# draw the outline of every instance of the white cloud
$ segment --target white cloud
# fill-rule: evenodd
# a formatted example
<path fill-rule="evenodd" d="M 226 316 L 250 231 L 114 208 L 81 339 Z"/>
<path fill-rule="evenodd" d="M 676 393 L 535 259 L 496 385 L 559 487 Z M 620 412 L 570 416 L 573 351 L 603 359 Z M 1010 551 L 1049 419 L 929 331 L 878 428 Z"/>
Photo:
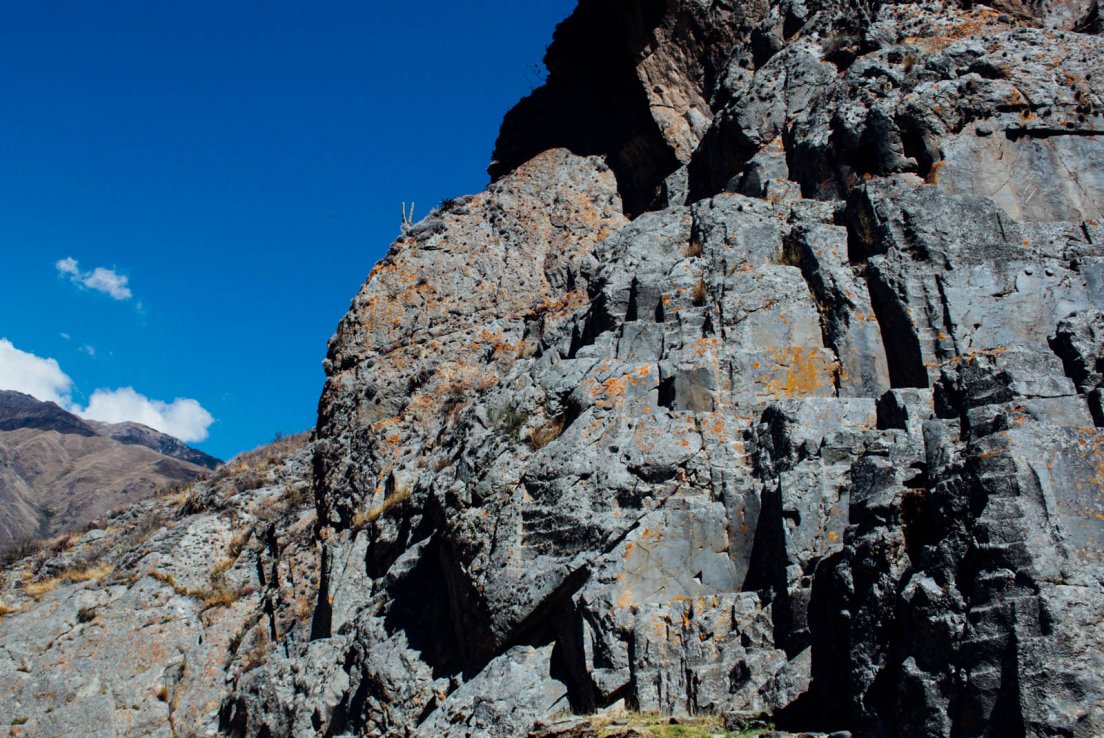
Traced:
<path fill-rule="evenodd" d="M 60 273 L 75 276 L 79 275 L 78 261 L 70 257 L 56 261 L 56 267 Z"/>
<path fill-rule="evenodd" d="M 83 353 L 90 357 L 94 358 L 96 355 L 96 350 L 94 346 L 87 344 L 85 344 L 78 350 Z"/>
<path fill-rule="evenodd" d="M 69 411 L 86 418 L 110 423 L 135 422 L 143 424 L 187 442 L 198 442 L 206 439 L 214 418 L 197 400 L 178 397 L 169 403 L 148 398 L 129 387 L 114 389 L 98 389 L 93 392 L 86 408 L 82 408 L 71 400 L 73 381 L 64 373 L 55 359 L 40 357 L 16 348 L 8 339 L 0 339 L 0 389 L 23 392 L 43 401 L 52 401 Z M 89 345 L 83 348 L 94 352 Z"/>
<path fill-rule="evenodd" d="M 86 288 L 95 290 L 108 295 L 117 300 L 126 300 L 132 297 L 133 293 L 128 286 L 128 277 L 117 273 L 113 270 L 102 267 L 97 267 L 90 272 L 82 272 L 77 261 L 70 257 L 56 261 L 55 265 L 59 275 L 67 275 L 72 282 Z"/>
<path fill-rule="evenodd" d="M 178 398 L 169 403 L 147 398 L 129 386 L 113 390 L 98 389 L 92 395 L 86 408 L 76 411 L 85 418 L 111 423 L 134 422 L 143 424 L 187 442 L 202 441 L 208 437 L 208 429 L 215 419 L 194 399 Z"/>
<path fill-rule="evenodd" d="M 44 358 L 19 350 L 8 339 L 0 339 L 0 389 L 19 391 L 33 396 L 42 401 L 52 401 L 66 408 L 70 407 L 70 395 L 72 387 L 72 381 L 61 369 L 57 361 L 51 358 Z"/>

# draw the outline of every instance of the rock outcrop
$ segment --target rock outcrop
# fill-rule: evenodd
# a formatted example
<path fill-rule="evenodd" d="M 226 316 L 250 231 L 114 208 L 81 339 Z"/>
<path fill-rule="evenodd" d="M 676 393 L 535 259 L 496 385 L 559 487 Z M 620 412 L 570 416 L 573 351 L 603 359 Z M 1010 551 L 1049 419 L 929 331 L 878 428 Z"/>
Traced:
<path fill-rule="evenodd" d="M 165 434 L 136 423 L 109 424 L 83 420 L 51 402 L 42 402 L 22 393 L 0 390 L 0 552 L 24 543 L 73 531 L 107 513 L 149 497 L 162 487 L 201 476 L 222 462 Z"/>
<path fill-rule="evenodd" d="M 55 538 L 42 551 L 14 563 L 0 574 L 0 720 L 6 736 L 87 736 L 195 736 L 216 734 L 227 679 L 258 667 L 268 657 L 272 642 L 288 644 L 309 639 L 319 577 L 310 482 L 310 453 L 305 437 L 293 437 L 270 447 L 237 458 L 209 479 L 169 488 L 120 512 L 96 521 L 87 530 Z"/>
<path fill-rule="evenodd" d="M 823 0 L 583 0 L 548 49 L 549 81 L 505 118 L 485 192 L 449 202 L 405 231 L 367 280 L 331 340 L 312 451 L 316 521 L 270 526 L 254 565 L 312 571 L 309 605 L 291 628 L 273 624 L 250 667 L 210 671 L 227 682 L 218 725 L 231 736 L 536 736 L 597 734 L 592 722 L 559 717 L 623 709 L 670 716 L 715 715 L 735 727 L 763 718 L 783 729 L 874 736 L 1102 736 L 1104 728 L 1104 322 L 1104 47 L 1096 2 L 888 3 Z M 250 602 L 258 622 L 273 623 L 273 595 Z M 188 724 L 173 710 L 174 731 L 211 727 L 211 712 Z"/>
<path fill-rule="evenodd" d="M 622 704 L 667 714 L 765 714 L 782 726 L 877 735 L 1100 735 L 1104 728 L 1101 438 L 1104 316 L 1099 289 L 1104 199 L 1104 41 L 1091 32 L 1096 7 L 1083 3 L 1015 4 L 583 1 L 548 49 L 549 82 L 506 116 L 486 192 L 448 204 L 405 232 L 373 272 L 331 341 L 314 460 L 323 572 L 314 640 L 240 679 L 223 715 L 233 735 L 524 735 L 538 718 Z"/>

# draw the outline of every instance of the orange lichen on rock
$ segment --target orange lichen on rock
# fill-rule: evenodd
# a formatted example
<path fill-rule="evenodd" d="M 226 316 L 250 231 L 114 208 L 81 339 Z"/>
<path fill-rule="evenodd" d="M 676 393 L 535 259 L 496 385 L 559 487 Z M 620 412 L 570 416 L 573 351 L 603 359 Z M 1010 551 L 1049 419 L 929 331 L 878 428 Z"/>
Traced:
<path fill-rule="evenodd" d="M 834 359 L 829 357 L 824 349 L 795 346 L 767 348 L 766 354 L 776 365 L 765 385 L 766 394 L 778 398 L 828 396 L 835 395 L 835 381 L 838 365 Z"/>

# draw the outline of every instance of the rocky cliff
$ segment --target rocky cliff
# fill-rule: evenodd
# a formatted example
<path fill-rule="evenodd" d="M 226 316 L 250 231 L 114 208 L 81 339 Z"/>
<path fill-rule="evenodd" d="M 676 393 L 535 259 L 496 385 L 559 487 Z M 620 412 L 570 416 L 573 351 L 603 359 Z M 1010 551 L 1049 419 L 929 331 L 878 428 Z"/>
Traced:
<path fill-rule="evenodd" d="M 233 736 L 593 736 L 594 726 L 551 718 L 619 708 L 675 716 L 723 714 L 731 725 L 760 716 L 785 729 L 873 736 L 1102 736 L 1104 728 L 1104 227 L 1104 44 L 1096 1 L 894 4 L 852 0 L 583 0 L 548 48 L 549 81 L 505 117 L 486 192 L 446 203 L 400 237 L 369 277 L 331 341 L 311 458 L 316 519 L 305 529 L 280 522 L 248 556 L 277 572 L 264 603 L 287 602 L 288 571 L 317 566 L 308 608 L 286 629 L 261 602 L 246 633 L 266 633 L 248 667 L 206 672 L 227 682 L 217 720 Z M 213 713 L 189 725 L 174 717 L 176 732 L 213 725 Z"/>
<path fill-rule="evenodd" d="M 156 495 L 89 524 L 86 530 L 56 537 L 44 549 L 0 570 L 0 728 L 5 736 L 87 738 L 204 736 L 218 734 L 219 707 L 227 693 L 227 681 L 263 664 L 275 642 L 285 647 L 308 640 L 318 581 L 318 555 L 312 531 L 314 513 L 310 495 L 310 450 L 303 435 L 233 459 L 210 478 L 165 489 Z"/>
<path fill-rule="evenodd" d="M 584 0 L 548 49 L 549 81 L 506 116 L 485 193 L 448 203 L 405 233 L 371 274 L 331 342 L 314 459 L 323 573 L 313 641 L 240 679 L 223 717 L 234 735 L 522 735 L 549 713 L 598 711 L 616 703 L 669 714 L 760 713 L 791 729 L 849 730 L 861 736 L 1100 735 L 1104 732 L 1102 405 L 1104 366 L 1104 139 L 1104 47 L 1095 3 L 893 3 L 816 1 Z"/>

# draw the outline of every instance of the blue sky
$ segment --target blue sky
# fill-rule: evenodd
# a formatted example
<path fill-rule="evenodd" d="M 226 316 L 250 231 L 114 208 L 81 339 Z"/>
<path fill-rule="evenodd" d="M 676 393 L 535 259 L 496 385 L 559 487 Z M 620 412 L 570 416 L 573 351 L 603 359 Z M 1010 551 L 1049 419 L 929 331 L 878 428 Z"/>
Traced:
<path fill-rule="evenodd" d="M 62 398 L 76 408 L 176 416 L 184 435 L 200 436 L 194 406 L 162 404 L 189 397 L 214 418 L 207 439 L 193 444 L 222 458 L 314 424 L 326 342 L 364 278 L 398 233 L 401 201 L 416 202 L 419 217 L 439 200 L 481 190 L 501 116 L 540 81 L 539 64 L 555 25 L 572 11 L 574 0 L 528 2 L 411 0 L 402 3 L 246 1 L 6 0 L 0 6 L 0 88 L 5 92 L 0 132 L 0 335 L 0 381 L 5 356 L 34 381 L 57 384 L 54 368 L 69 381 Z"/>

